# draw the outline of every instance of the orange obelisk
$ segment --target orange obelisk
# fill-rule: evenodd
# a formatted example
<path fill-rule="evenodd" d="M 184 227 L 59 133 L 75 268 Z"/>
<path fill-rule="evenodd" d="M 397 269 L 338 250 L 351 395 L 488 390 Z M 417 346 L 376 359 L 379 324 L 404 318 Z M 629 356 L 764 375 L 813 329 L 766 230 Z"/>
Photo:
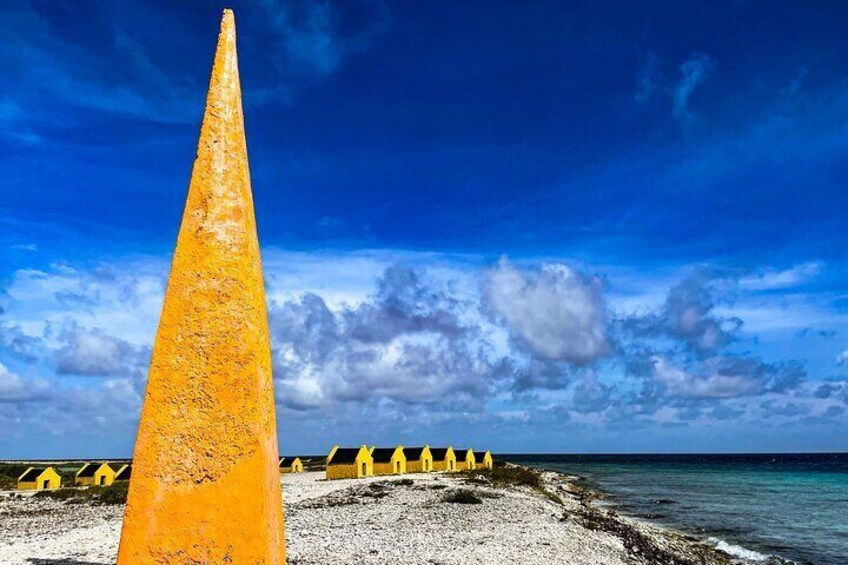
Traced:
<path fill-rule="evenodd" d="M 285 564 L 285 547 L 271 363 L 266 306 L 246 150 L 233 13 L 227 9 L 223 16 L 198 147 L 155 343 L 135 450 L 133 472 L 123 524 L 118 559 L 118 565 L 171 564 Z"/>

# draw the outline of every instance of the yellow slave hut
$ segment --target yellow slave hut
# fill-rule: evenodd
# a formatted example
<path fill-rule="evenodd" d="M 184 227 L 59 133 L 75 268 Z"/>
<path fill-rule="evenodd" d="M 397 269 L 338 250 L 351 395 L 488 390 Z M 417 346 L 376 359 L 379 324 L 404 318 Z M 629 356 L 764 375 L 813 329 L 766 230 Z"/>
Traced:
<path fill-rule="evenodd" d="M 476 464 L 477 469 L 493 469 L 493 459 L 490 451 L 485 451 L 483 452 L 478 452 L 475 454 Z"/>
<path fill-rule="evenodd" d="M 376 448 L 372 447 L 370 451 L 372 458 L 374 475 L 381 475 L 402 474 L 406 473 L 406 460 L 402 446 L 397 446 L 393 448 Z"/>
<path fill-rule="evenodd" d="M 341 448 L 334 446 L 327 457 L 326 474 L 327 479 L 357 478 L 373 476 L 373 461 L 367 446 L 363 445 L 357 448 Z"/>
<path fill-rule="evenodd" d="M 42 468 L 30 467 L 18 477 L 17 486 L 18 490 L 39 490 L 58 489 L 61 485 L 61 476 L 51 467 Z"/>
<path fill-rule="evenodd" d="M 457 470 L 457 461 L 452 447 L 445 448 L 429 448 L 433 459 L 433 470 L 438 471 L 445 471 L 452 472 Z"/>
<path fill-rule="evenodd" d="M 472 470 L 476 469 L 476 462 L 473 450 L 469 449 L 455 449 L 454 451 L 456 458 L 456 466 L 458 471 Z"/>
<path fill-rule="evenodd" d="M 433 470 L 433 459 L 429 447 L 425 445 L 422 447 L 404 447 L 403 451 L 406 462 L 406 473 L 412 473 L 429 472 Z"/>
<path fill-rule="evenodd" d="M 75 486 L 107 486 L 112 484 L 115 479 L 116 471 L 107 462 L 101 463 L 85 463 L 77 472 L 75 478 Z"/>
<path fill-rule="evenodd" d="M 281 456 L 279 462 L 279 473 L 301 473 L 305 470 L 302 461 L 299 457 L 287 456 Z"/>

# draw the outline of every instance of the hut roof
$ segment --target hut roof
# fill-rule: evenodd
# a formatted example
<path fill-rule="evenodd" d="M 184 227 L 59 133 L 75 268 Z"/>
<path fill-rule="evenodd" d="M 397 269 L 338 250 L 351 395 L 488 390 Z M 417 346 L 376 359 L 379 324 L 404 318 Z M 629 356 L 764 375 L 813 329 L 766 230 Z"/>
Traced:
<path fill-rule="evenodd" d="M 123 467 L 122 467 L 120 471 L 115 475 L 115 480 L 128 480 L 131 478 L 132 468 L 132 464 L 129 464 Z"/>
<path fill-rule="evenodd" d="M 296 456 L 282 456 L 281 455 L 279 464 L 282 468 L 284 466 L 288 466 L 292 465 L 295 460 L 296 459 L 300 459 L 302 463 L 303 459 Z"/>
<path fill-rule="evenodd" d="M 26 471 L 19 479 L 20 481 L 25 482 L 31 482 L 36 480 L 40 474 L 46 470 L 45 468 L 31 468 Z"/>
<path fill-rule="evenodd" d="M 386 463 L 390 462 L 397 448 L 375 448 L 371 453 L 374 463 Z"/>
<path fill-rule="evenodd" d="M 328 465 L 341 464 L 351 464 L 355 462 L 361 448 L 338 448 L 335 452 L 332 457 L 327 463 Z"/>
<path fill-rule="evenodd" d="M 100 466 L 100 464 L 92 463 L 86 463 L 78 472 L 76 476 L 85 478 L 89 477 L 93 477 L 95 473 Z"/>
<path fill-rule="evenodd" d="M 446 459 L 448 448 L 429 448 L 434 461 L 442 461 Z"/>
<path fill-rule="evenodd" d="M 404 447 L 403 451 L 407 461 L 414 461 L 419 460 L 422 458 L 424 447 Z"/>

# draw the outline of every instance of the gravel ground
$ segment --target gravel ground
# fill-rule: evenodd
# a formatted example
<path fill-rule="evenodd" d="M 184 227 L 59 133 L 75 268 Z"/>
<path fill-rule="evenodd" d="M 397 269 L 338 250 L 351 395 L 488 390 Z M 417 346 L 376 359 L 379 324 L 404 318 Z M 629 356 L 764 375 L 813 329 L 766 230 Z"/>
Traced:
<path fill-rule="evenodd" d="M 483 484 L 470 485 L 454 474 L 411 474 L 400 478 L 382 477 L 353 480 L 325 481 L 322 473 L 283 475 L 288 560 L 289 564 L 471 564 L 487 560 L 528 564 L 608 565 L 630 563 L 731 563 L 722 555 L 675 534 L 628 522 L 591 504 L 591 496 L 568 483 L 560 475 L 546 474 L 550 491 L 562 497 L 562 504 L 529 489 L 497 488 Z M 0 493 L 0 563 L 11 565 L 112 565 L 117 550 L 123 507 L 80 504 L 34 498 L 28 494 Z M 442 498 L 461 489 L 470 489 L 482 500 L 480 504 L 445 503 Z"/>

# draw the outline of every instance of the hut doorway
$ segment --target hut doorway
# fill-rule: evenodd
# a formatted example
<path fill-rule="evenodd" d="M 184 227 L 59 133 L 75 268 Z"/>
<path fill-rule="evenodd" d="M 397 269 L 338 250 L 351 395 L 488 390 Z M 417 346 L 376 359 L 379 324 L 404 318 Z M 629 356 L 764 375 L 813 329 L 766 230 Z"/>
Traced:
<path fill-rule="evenodd" d="M 361 470 L 362 476 L 366 476 L 367 474 L 367 464 L 368 463 L 364 462 L 361 465 Z"/>
<path fill-rule="evenodd" d="M 100 478 L 99 476 L 99 480 L 98 484 L 101 486 L 104 486 L 105 484 L 105 476 L 101 476 Z"/>
<path fill-rule="evenodd" d="M 401 472 L 401 468 L 400 463 L 399 461 L 395 463 L 396 471 L 394 471 L 398 474 L 402 473 Z"/>
<path fill-rule="evenodd" d="M 45 490 L 50 488 L 50 483 L 49 479 L 45 479 L 47 480 L 44 480 L 42 485 L 42 489 L 46 489 Z"/>

